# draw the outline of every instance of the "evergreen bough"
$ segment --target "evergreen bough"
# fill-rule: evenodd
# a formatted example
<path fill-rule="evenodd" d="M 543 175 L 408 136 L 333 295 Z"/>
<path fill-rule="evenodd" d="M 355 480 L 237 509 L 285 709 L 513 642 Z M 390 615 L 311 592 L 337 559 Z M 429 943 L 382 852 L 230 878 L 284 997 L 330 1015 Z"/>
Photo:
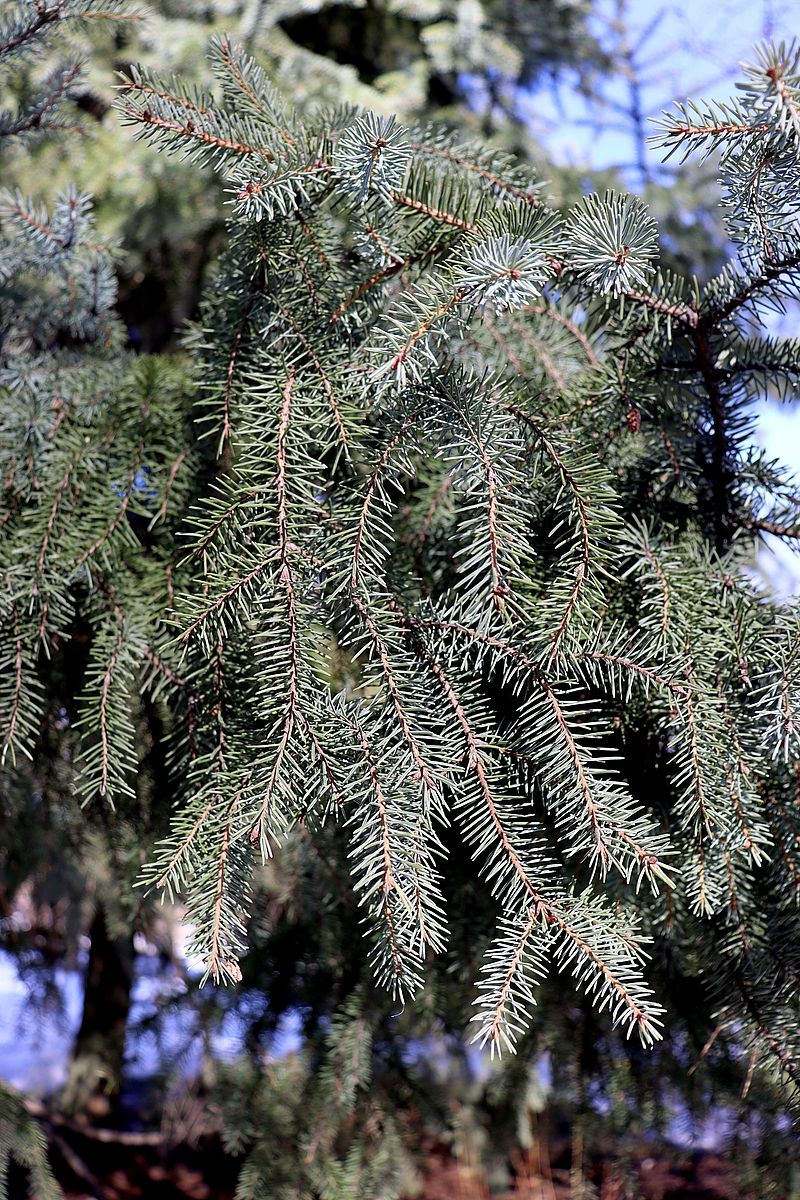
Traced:
<path fill-rule="evenodd" d="M 760 320 L 798 297 L 799 88 L 795 47 L 765 47 L 736 105 L 685 106 L 664 118 L 658 140 L 669 151 L 718 150 L 735 260 L 706 286 L 659 271 L 657 228 L 639 199 L 609 192 L 557 213 L 527 168 L 490 149 L 347 107 L 293 109 L 249 56 L 221 37 L 210 50 L 219 90 L 209 93 L 137 68 L 121 92 L 123 117 L 155 145 L 219 170 L 230 193 L 229 245 L 187 343 L 195 396 L 193 432 L 179 367 L 155 360 L 125 360 L 110 312 L 113 276 L 92 239 L 86 202 L 67 195 L 50 218 L 18 197 L 8 201 L 3 252 L 3 739 L 7 769 L 40 745 L 53 713 L 48 665 L 80 638 L 85 654 L 82 689 L 68 718 L 72 784 L 84 801 L 129 802 L 142 756 L 161 740 L 176 800 L 172 830 L 144 872 L 142 883 L 186 898 L 193 945 L 214 981 L 241 979 L 253 866 L 306 841 L 320 857 L 314 887 L 327 898 L 353 890 L 375 980 L 403 1005 L 424 1004 L 423 983 L 434 980 L 433 1006 L 464 985 L 463 930 L 484 955 L 475 979 L 475 1039 L 499 1052 L 527 1038 L 543 979 L 557 971 L 618 1029 L 649 1047 L 670 1031 L 670 979 L 703 976 L 708 1039 L 729 1044 L 745 1078 L 761 1067 L 796 1106 L 798 1037 L 798 756 L 800 681 L 797 609 L 760 589 L 747 573 L 761 532 L 798 537 L 796 483 L 753 445 L 754 403 L 766 393 L 793 398 L 800 364 L 799 342 Z M 368 1087 L 370 1047 L 341 1057 L 364 1017 L 362 977 L 331 1053 L 334 1095 Z M 265 1177 L 256 1151 L 240 1192 Z M 392 1195 L 391 1170 L 369 1193 Z M 25 305 L 5 299 L 25 280 Z"/>

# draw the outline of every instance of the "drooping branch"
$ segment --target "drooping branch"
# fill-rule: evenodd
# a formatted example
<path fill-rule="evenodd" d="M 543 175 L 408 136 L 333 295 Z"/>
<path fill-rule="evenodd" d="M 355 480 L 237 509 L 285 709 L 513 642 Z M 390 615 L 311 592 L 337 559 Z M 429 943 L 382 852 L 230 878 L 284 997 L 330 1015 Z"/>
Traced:
<path fill-rule="evenodd" d="M 276 521 L 278 578 L 285 594 L 288 635 L 288 670 L 286 686 L 286 699 L 278 744 L 266 784 L 259 814 L 250 834 L 251 841 L 264 840 L 269 824 L 273 791 L 277 785 L 298 716 L 299 702 L 299 636 L 296 591 L 291 559 L 292 551 L 289 534 L 287 493 L 288 435 L 296 371 L 290 370 L 285 384 L 279 417 L 276 447 L 277 470 L 275 483 L 277 515 Z"/>

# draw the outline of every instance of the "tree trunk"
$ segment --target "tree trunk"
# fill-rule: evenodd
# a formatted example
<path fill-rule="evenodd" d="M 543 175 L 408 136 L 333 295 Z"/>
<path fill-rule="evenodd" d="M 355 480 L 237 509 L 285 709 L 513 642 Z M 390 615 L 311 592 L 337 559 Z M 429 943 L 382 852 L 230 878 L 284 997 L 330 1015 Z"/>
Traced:
<path fill-rule="evenodd" d="M 132 933 L 113 938 L 109 935 L 104 909 L 99 905 L 92 920 L 81 1024 L 77 1033 L 63 1099 L 64 1108 L 74 1113 L 79 1112 L 91 1119 L 107 1118 L 117 1101 L 121 1083 L 127 1022 L 131 1004 L 134 958 Z"/>

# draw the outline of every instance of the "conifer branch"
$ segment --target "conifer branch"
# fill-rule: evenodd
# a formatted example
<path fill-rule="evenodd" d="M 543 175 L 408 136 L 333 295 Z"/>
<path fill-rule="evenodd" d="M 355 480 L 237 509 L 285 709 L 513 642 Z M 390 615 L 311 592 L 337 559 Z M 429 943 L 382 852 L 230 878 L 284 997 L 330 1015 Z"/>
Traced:
<path fill-rule="evenodd" d="M 492 1052 L 501 1045 L 503 1041 L 510 1042 L 505 1029 L 509 1022 L 507 1013 L 516 979 L 521 970 L 530 939 L 539 931 L 542 924 L 547 925 L 547 915 L 543 914 L 539 906 L 533 903 L 519 934 L 516 944 L 513 948 L 490 1019 L 483 1027 L 479 1036 L 481 1045 L 489 1044 Z"/>
<path fill-rule="evenodd" d="M 257 298 L 263 288 L 264 280 L 264 272 L 263 263 L 259 262 L 253 273 L 240 317 L 235 330 L 226 369 L 223 393 L 223 412 L 222 426 L 217 454 L 230 458 L 230 444 L 233 433 L 232 406 L 233 385 L 238 359 L 251 314 Z"/>
<path fill-rule="evenodd" d="M 750 518 L 745 521 L 746 527 L 781 538 L 785 538 L 789 540 L 796 540 L 800 539 L 800 526 L 784 525 L 765 518 Z"/>
<path fill-rule="evenodd" d="M 290 370 L 287 375 L 279 416 L 276 449 L 277 470 L 275 483 L 277 510 L 276 522 L 278 578 L 285 592 L 288 633 L 288 677 L 286 685 L 286 699 L 280 736 L 272 767 L 270 769 L 258 816 L 250 834 L 251 841 L 261 841 L 262 848 L 266 846 L 266 833 L 269 827 L 273 793 L 276 787 L 298 716 L 299 692 L 298 676 L 299 668 L 299 638 L 295 583 L 291 562 L 291 547 L 289 535 L 287 495 L 287 440 L 292 411 L 292 400 L 296 371 Z"/>
<path fill-rule="evenodd" d="M 479 232 L 479 227 L 475 224 L 461 218 L 454 214 L 426 204 L 421 200 L 400 192 L 391 192 L 391 197 L 399 206 L 407 208 L 433 220 L 459 229 L 465 232 L 475 234 Z"/>
<path fill-rule="evenodd" d="M 172 879 L 176 872 L 191 853 L 199 835 L 212 809 L 212 801 L 204 806 L 185 837 L 180 843 L 158 879 L 156 885 L 160 890 L 169 887 Z"/>
<path fill-rule="evenodd" d="M 773 285 L 785 274 L 790 273 L 800 268 L 800 250 L 769 261 L 762 271 L 743 283 L 739 289 L 722 303 L 711 308 L 707 314 L 701 319 L 704 326 L 713 328 L 728 320 L 766 289 Z"/>
<path fill-rule="evenodd" d="M 800 1067 L 788 1049 L 781 1045 L 768 1026 L 761 1012 L 754 993 L 749 986 L 742 972 L 737 970 L 734 974 L 735 984 L 742 999 L 748 1016 L 758 1037 L 765 1043 L 771 1056 L 775 1059 L 781 1072 L 790 1079 L 796 1086 L 800 1086 Z"/>
<path fill-rule="evenodd" d="M 0 57 L 9 56 L 23 47 L 25 43 L 35 38 L 48 26 L 62 18 L 66 4 L 66 0 L 53 0 L 52 4 L 40 3 L 33 8 L 34 16 L 11 37 L 0 45 Z"/>
<path fill-rule="evenodd" d="M 696 328 L 700 319 L 697 310 L 690 305 L 682 303 L 672 303 L 658 296 L 646 293 L 630 288 L 622 293 L 625 299 L 630 301 L 651 311 L 665 316 L 679 325 L 691 330 Z"/>
<path fill-rule="evenodd" d="M 415 142 L 409 142 L 409 148 L 422 155 L 442 159 L 475 174 L 490 184 L 492 188 L 528 205 L 536 207 L 542 204 L 542 199 L 531 190 L 518 187 L 491 170 L 474 161 L 462 153 L 439 146 Z"/>
<path fill-rule="evenodd" d="M 406 258 L 395 258 L 388 266 L 377 272 L 361 283 L 357 289 L 338 306 L 333 312 L 330 319 L 332 323 L 337 322 L 352 305 L 358 302 L 373 288 L 412 267 L 429 261 L 450 248 L 444 244 L 435 243 L 417 254 L 410 255 Z"/>
<path fill-rule="evenodd" d="M 23 693 L 23 643 L 21 635 L 18 607 L 15 603 L 12 607 L 13 646 L 13 675 L 14 679 L 9 716 L 5 733 L 0 763 L 4 762 L 9 749 L 13 750 L 18 721 L 20 716 Z"/>
<path fill-rule="evenodd" d="M 287 309 L 279 300 L 275 298 L 279 310 L 306 351 L 319 378 L 328 404 L 337 428 L 340 442 L 346 455 L 349 453 L 349 438 L 342 414 L 340 404 L 334 392 L 328 373 L 310 341 Z"/>
<path fill-rule="evenodd" d="M 189 456 L 189 451 L 185 450 L 180 452 L 171 465 L 165 483 L 161 503 L 158 510 L 151 520 L 149 528 L 153 528 L 157 521 L 165 519 L 167 515 L 170 497 L 178 474 Z"/>
<path fill-rule="evenodd" d="M 270 109 L 265 103 L 253 83 L 246 78 L 240 55 L 236 53 L 230 41 L 224 36 L 215 41 L 215 46 L 226 69 L 225 78 L 230 78 L 249 103 L 271 122 L 273 114 Z M 283 139 L 288 146 L 296 149 L 297 143 L 288 130 L 281 128 L 280 132 Z M 246 59 L 247 64 L 253 66 L 253 60 Z"/>
<path fill-rule="evenodd" d="M 81 554 L 76 563 L 77 569 L 82 566 L 97 553 L 112 536 L 125 519 L 133 494 L 133 488 L 140 466 L 144 449 L 143 444 L 140 440 L 136 447 L 131 467 L 122 490 L 122 498 L 116 513 L 111 521 L 103 531 L 87 549 Z"/>
<path fill-rule="evenodd" d="M 200 611 L 199 615 L 186 627 L 180 637 L 180 641 L 185 644 L 208 623 L 211 617 L 219 613 L 232 604 L 241 593 L 248 588 L 268 570 L 273 566 L 276 558 L 276 550 L 271 550 L 268 554 Z"/>
<path fill-rule="evenodd" d="M 661 608 L 660 628 L 662 641 L 666 644 L 669 631 L 670 617 L 670 589 L 667 576 L 652 549 L 645 543 L 642 547 L 642 552 L 655 573 L 663 594 L 663 602 Z"/>
<path fill-rule="evenodd" d="M 55 82 L 45 90 L 36 102 L 22 110 L 17 119 L 8 124 L 4 122 L 0 126 L 0 137 L 12 137 L 36 130 L 43 130 L 48 127 L 46 119 L 49 114 L 55 112 L 70 92 L 81 73 L 81 64 L 74 64 L 63 69 Z M 62 129 L 66 128 L 54 118 L 52 127 Z M 73 133 L 81 132 L 79 126 L 69 127 Z"/>
<path fill-rule="evenodd" d="M 477 450 L 480 463 L 486 479 L 487 493 L 487 525 L 489 546 L 491 591 L 492 603 L 501 615 L 506 615 L 505 597 L 509 594 L 509 589 L 504 579 L 500 564 L 502 547 L 498 524 L 498 482 L 495 466 L 487 450 L 485 442 L 466 416 L 465 425 L 469 432 Z"/>
<path fill-rule="evenodd" d="M 225 37 L 213 42 L 214 93 L 133 67 L 119 106 L 141 139 L 222 174 L 233 219 L 184 356 L 128 355 L 116 316 L 113 262 L 93 231 L 89 200 L 70 191 L 49 211 L 13 195 L 0 233 L 0 475 L 3 479 L 0 698 L 12 809 L 28 813 L 31 777 L 52 784 L 47 758 L 57 743 L 58 786 L 118 805 L 123 819 L 103 816 L 103 833 L 174 806 L 172 825 L 143 881 L 184 896 L 197 950 L 214 980 L 239 980 L 238 955 L 275 932 L 248 920 L 254 851 L 280 854 L 280 937 L 299 919 L 314 940 L 314 1022 L 329 1029 L 324 1070 L 301 1088 L 302 1059 L 283 1064 L 309 1117 L 293 1184 L 308 1192 L 380 1190 L 394 1160 L 384 1112 L 381 1139 L 364 1139 L 389 1059 L 407 1066 L 398 1037 L 416 1038 L 433 1009 L 417 1007 L 389 1027 L 389 1003 L 363 979 L 343 1016 L 334 1008 L 362 968 L 350 940 L 366 914 L 371 944 L 364 960 L 378 983 L 403 1000 L 432 979 L 437 1021 L 462 1011 L 467 946 L 491 939 L 477 984 L 478 1040 L 513 1049 L 529 1030 L 537 1003 L 554 1047 L 566 1019 L 561 985 L 538 989 L 550 966 L 573 975 L 583 1012 L 609 1010 L 611 1028 L 600 1049 L 624 1067 L 615 1030 L 656 1040 L 662 1011 L 646 982 L 643 930 L 729 992 L 719 1018 L 702 1009 L 696 1020 L 746 1035 L 743 1091 L 760 1065 L 793 1066 L 800 843 L 794 806 L 800 741 L 800 623 L 744 577 L 734 543 L 744 530 L 797 540 L 794 486 L 748 440 L 752 400 L 764 387 L 791 400 L 800 381 L 800 340 L 753 331 L 756 309 L 777 309 L 800 289 L 795 222 L 800 62 L 794 47 L 768 48 L 734 104 L 687 107 L 665 125 L 665 147 L 718 147 L 734 264 L 706 285 L 657 268 L 657 227 L 640 198 L 605 192 L 555 210 L 508 155 L 357 108 L 284 103 L 279 46 L 264 70 Z M 26 136 L 57 123 L 55 106 L 73 85 L 70 67 L 0 124 Z M 242 1187 L 269 1195 L 285 1186 L 247 1162 Z M 688 1031 L 669 972 L 658 972 L 674 1029 Z M 218 444 L 193 449 L 192 406 Z M 85 665 L 76 698 L 61 680 L 74 661 Z M 319 1108 L 323 1094 L 351 1124 L 333 1127 Z M 323 993 L 345 946 L 353 965 Z M 736 1038 L 726 1037 L 727 1071 L 739 1061 Z M 97 10 L 93 0 L 70 0 L 69 14 Z M 469 853 L 455 850 L 450 817 Z"/>
<path fill-rule="evenodd" d="M 564 374 L 548 351 L 544 342 L 536 338 L 523 326 L 515 321 L 512 327 L 522 343 L 533 350 L 536 357 L 541 363 L 546 373 L 552 380 L 556 388 L 563 392 L 567 389 L 567 380 Z"/>
<path fill-rule="evenodd" d="M 146 83 L 142 80 L 126 77 L 124 84 L 120 85 L 120 90 L 124 92 L 132 92 L 164 101 L 173 106 L 201 116 L 209 116 L 212 110 L 208 107 L 192 100 L 187 96 L 183 96 L 159 87 Z"/>
<path fill-rule="evenodd" d="M 195 124 L 190 117 L 184 122 L 156 115 L 147 108 L 139 109 L 123 106 L 123 111 L 132 123 L 140 123 L 148 129 L 174 134 L 191 144 L 195 144 L 245 157 L 253 156 L 269 162 L 273 162 L 274 156 L 268 148 L 253 145 L 212 133 Z M 136 90 L 134 86 L 126 87 L 125 91 Z"/>
<path fill-rule="evenodd" d="M 427 335 L 436 322 L 456 309 L 469 293 L 469 289 L 463 288 L 448 296 L 414 328 L 410 332 L 389 363 L 387 368 L 393 372 L 397 372 L 404 364 L 418 342 Z"/>
<path fill-rule="evenodd" d="M 222 838 L 217 857 L 217 870 L 211 927 L 210 950 L 206 964 L 207 972 L 215 983 L 219 983 L 225 974 L 230 973 L 232 964 L 222 943 L 222 917 L 232 833 L 233 820 L 238 806 L 238 798 L 234 798 L 227 807 L 223 825 Z M 238 967 L 235 967 L 235 976 L 241 977 Z"/>
<path fill-rule="evenodd" d="M 100 718 L 99 723 L 101 743 L 101 768 L 100 783 L 98 789 L 100 796 L 105 798 L 108 792 L 111 754 L 109 731 L 109 693 L 116 669 L 122 643 L 122 630 L 120 630 L 116 644 L 112 650 L 102 680 L 100 695 Z"/>
<path fill-rule="evenodd" d="M 562 708 L 551 686 L 544 677 L 540 677 L 540 683 L 544 691 L 549 706 L 553 713 L 561 736 L 567 748 L 574 770 L 580 792 L 591 829 L 593 842 L 592 857 L 599 862 L 601 873 L 606 874 L 611 857 L 597 812 L 593 791 L 586 772 L 583 761 Z"/>
<path fill-rule="evenodd" d="M 508 405 L 509 410 L 532 431 L 534 442 L 534 448 L 543 453 L 555 467 L 569 490 L 576 510 L 579 541 L 579 560 L 575 570 L 575 581 L 570 589 L 568 599 L 551 639 L 551 657 L 557 654 L 590 574 L 592 558 L 588 508 L 574 475 L 548 435 L 519 405 Z"/>
<path fill-rule="evenodd" d="M 582 348 L 589 363 L 593 366 L 597 366 L 599 361 L 595 352 L 587 337 L 576 323 L 565 316 L 555 308 L 545 305 L 532 304 L 523 307 L 518 311 L 522 313 L 529 312 L 535 315 L 544 317 L 559 324 L 569 332 Z M 514 327 L 519 328 L 516 322 Z"/>

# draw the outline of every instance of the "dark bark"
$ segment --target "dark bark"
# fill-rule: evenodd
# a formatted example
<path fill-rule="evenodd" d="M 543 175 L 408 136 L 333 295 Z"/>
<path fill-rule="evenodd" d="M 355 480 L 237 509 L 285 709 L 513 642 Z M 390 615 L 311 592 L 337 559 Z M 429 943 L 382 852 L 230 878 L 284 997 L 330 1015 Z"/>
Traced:
<path fill-rule="evenodd" d="M 65 1091 L 65 1107 L 73 1112 L 79 1110 L 89 1117 L 107 1116 L 117 1102 L 122 1075 L 127 1023 L 130 1009 L 134 970 L 133 932 L 115 938 L 109 934 L 104 909 L 99 905 L 92 920 L 81 1023 L 74 1043 L 71 1067 Z"/>

